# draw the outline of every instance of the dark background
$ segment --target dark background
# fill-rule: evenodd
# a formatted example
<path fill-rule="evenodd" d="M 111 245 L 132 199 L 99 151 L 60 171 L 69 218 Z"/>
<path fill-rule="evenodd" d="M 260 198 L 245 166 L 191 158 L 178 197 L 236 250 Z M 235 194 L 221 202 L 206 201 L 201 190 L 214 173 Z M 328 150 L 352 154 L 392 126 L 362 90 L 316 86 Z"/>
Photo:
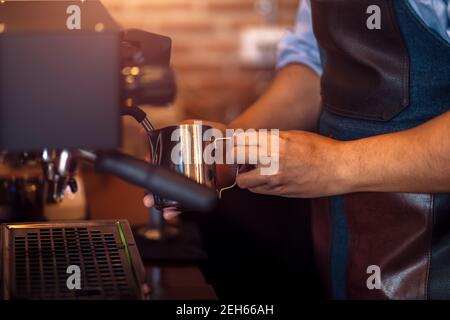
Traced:
<path fill-rule="evenodd" d="M 207 279 L 214 287 L 219 298 L 238 298 L 273 299 L 294 297 L 300 299 L 316 299 L 322 297 L 321 284 L 314 263 L 311 236 L 309 208 L 309 202 L 304 200 L 258 195 L 236 188 L 227 192 L 220 204 L 220 208 L 210 215 L 196 216 L 203 240 L 204 247 L 208 255 L 208 261 L 204 263 L 202 269 Z"/>

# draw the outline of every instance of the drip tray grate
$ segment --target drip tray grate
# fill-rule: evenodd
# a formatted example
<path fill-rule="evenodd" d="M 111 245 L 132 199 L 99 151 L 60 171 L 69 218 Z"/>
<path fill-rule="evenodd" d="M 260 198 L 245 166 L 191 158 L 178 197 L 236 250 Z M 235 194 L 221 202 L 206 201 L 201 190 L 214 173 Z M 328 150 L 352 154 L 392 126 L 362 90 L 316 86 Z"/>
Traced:
<path fill-rule="evenodd" d="M 51 223 L 6 224 L 2 226 L 1 243 L 2 252 L 1 267 L 1 289 L 3 299 L 67 299 L 71 300 L 82 299 L 144 299 L 144 269 L 127 221 L 123 220 L 111 221 L 64 222 Z M 67 284 L 67 280 L 73 273 L 67 273 L 69 265 L 79 267 L 81 289 L 70 289 Z"/>

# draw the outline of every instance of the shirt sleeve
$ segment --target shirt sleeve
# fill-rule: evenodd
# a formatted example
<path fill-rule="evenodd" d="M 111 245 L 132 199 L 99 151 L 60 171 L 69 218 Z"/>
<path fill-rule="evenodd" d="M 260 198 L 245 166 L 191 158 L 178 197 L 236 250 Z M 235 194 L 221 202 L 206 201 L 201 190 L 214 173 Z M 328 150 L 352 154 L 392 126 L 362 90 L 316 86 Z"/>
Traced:
<path fill-rule="evenodd" d="M 428 0 L 409 0 L 409 3 L 415 12 L 431 30 L 435 32 L 439 35 L 446 41 L 450 43 L 450 0 L 436 0 L 432 1 Z"/>
<path fill-rule="evenodd" d="M 292 31 L 288 31 L 278 46 L 278 54 L 277 69 L 280 69 L 290 64 L 295 63 L 303 64 L 309 67 L 313 70 L 321 77 L 323 70 L 321 62 L 319 48 L 315 37 L 313 31 L 312 23 L 311 6 L 310 0 L 301 0 L 297 16 L 295 29 Z"/>

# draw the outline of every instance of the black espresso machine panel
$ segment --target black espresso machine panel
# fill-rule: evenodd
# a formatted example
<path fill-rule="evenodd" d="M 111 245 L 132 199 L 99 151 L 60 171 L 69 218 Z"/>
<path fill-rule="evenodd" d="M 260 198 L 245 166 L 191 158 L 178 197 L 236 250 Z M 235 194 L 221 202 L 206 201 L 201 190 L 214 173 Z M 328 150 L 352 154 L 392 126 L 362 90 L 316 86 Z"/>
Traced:
<path fill-rule="evenodd" d="M 45 148 L 64 148 L 115 149 L 119 147 L 120 137 L 120 90 L 119 92 L 121 30 L 99 1 L 8 1 L 0 4 L 0 21 L 3 30 L 0 35 L 0 150 L 17 151 L 41 150 Z M 75 19 L 77 14 L 73 9 L 72 5 L 79 7 L 80 29 L 70 26 L 70 19 Z"/>

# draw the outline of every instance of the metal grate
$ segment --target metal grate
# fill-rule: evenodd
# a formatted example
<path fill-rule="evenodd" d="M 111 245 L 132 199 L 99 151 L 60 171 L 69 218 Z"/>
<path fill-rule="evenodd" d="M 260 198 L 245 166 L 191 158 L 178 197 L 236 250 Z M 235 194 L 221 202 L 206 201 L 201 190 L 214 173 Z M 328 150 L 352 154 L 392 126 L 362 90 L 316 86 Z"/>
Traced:
<path fill-rule="evenodd" d="M 31 225 L 25 228 L 17 228 L 9 229 L 9 240 L 13 246 L 9 254 L 10 268 L 10 299 L 133 299 L 140 298 L 141 294 L 139 280 L 136 275 L 138 268 L 132 263 L 137 261 L 140 267 L 140 258 L 135 254 L 133 258 L 130 252 L 130 244 L 135 252 L 134 243 L 129 243 L 130 233 L 125 237 L 118 228 L 118 222 L 97 224 L 90 222 L 85 226 L 79 223 L 75 226 L 62 224 L 55 226 L 49 224 L 38 227 Z M 81 271 L 81 290 L 70 290 L 67 286 L 67 279 L 71 274 L 67 274 L 67 268 L 72 265 L 79 266 Z M 129 230 L 128 224 L 126 230 Z"/>

